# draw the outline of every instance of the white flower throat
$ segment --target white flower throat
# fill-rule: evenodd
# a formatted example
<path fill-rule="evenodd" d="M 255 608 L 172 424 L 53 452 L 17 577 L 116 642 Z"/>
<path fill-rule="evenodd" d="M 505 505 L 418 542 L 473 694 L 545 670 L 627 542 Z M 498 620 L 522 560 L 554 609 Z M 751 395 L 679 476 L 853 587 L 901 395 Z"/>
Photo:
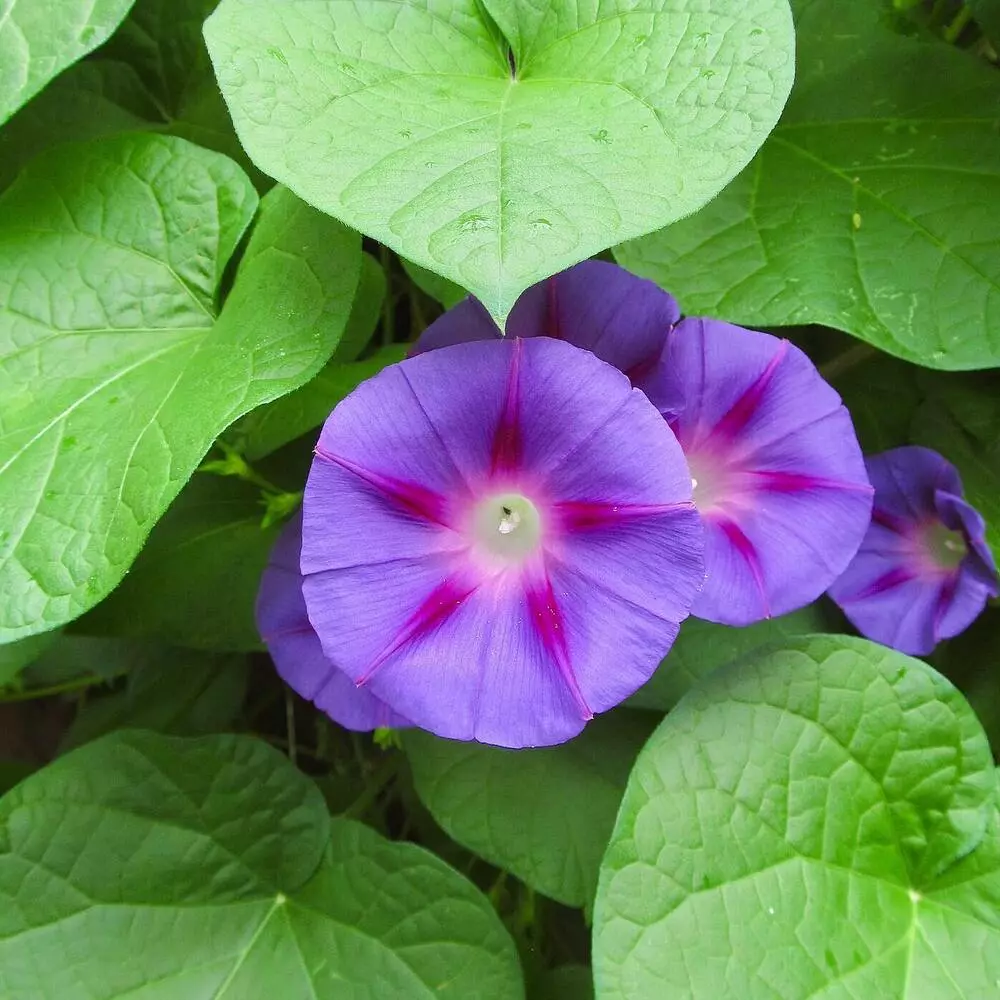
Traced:
<path fill-rule="evenodd" d="M 522 561 L 536 551 L 540 544 L 542 532 L 541 518 L 538 509 L 528 497 L 517 493 L 502 493 L 485 498 L 475 508 L 472 523 L 472 532 L 479 547 L 494 558 L 499 558 L 506 562 L 516 563 Z"/>

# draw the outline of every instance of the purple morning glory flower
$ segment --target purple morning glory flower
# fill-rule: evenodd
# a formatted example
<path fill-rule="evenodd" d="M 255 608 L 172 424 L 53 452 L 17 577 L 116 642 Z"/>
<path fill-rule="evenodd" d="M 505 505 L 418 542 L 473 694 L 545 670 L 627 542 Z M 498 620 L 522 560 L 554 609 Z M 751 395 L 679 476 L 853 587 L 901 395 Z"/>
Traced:
<path fill-rule="evenodd" d="M 302 518 L 300 511 L 283 529 L 273 548 L 261 581 L 256 608 L 258 629 L 281 676 L 292 689 L 315 704 L 335 721 L 350 730 L 367 731 L 382 727 L 401 728 L 410 724 L 366 690 L 360 689 L 325 657 L 319 639 L 309 620 L 302 592 L 302 576 L 299 568 Z"/>
<path fill-rule="evenodd" d="M 994 559 L 986 541 L 983 517 L 963 499 L 962 483 L 955 467 L 931 449 L 913 446 L 894 449 L 867 459 L 868 472 L 876 492 L 870 527 L 857 554 L 844 573 L 830 589 L 830 594 L 861 633 L 876 641 L 913 655 L 929 654 L 938 642 L 965 630 L 982 611 L 988 598 L 1000 595 Z"/>
<path fill-rule="evenodd" d="M 592 715 L 615 706 L 647 680 L 671 644 L 703 578 L 701 525 L 692 501 L 690 475 L 674 436 L 647 399 L 614 368 L 565 343 L 546 338 L 462 344 L 408 359 L 363 384 L 337 407 L 323 428 L 304 495 L 301 566 L 307 611 L 328 659 L 317 689 L 337 664 L 354 681 L 415 723 L 441 736 L 518 747 L 559 743 L 578 733 Z"/>
<path fill-rule="evenodd" d="M 607 262 L 587 261 L 529 289 L 517 302 L 508 322 L 508 332 L 522 337 L 553 336 L 588 349 L 621 369 L 650 399 L 674 430 L 692 470 L 695 500 L 706 525 L 706 581 L 692 611 L 696 616 L 732 625 L 744 625 L 799 608 L 817 598 L 844 569 L 863 538 L 870 517 L 871 489 L 851 420 L 837 393 L 824 381 L 810 359 L 786 341 L 714 320 L 681 317 L 675 300 L 656 285 Z M 466 340 L 496 339 L 500 333 L 479 302 L 469 298 L 434 322 L 417 342 L 418 351 Z"/>
<path fill-rule="evenodd" d="M 661 361 L 640 383 L 679 439 L 691 471 L 695 501 L 704 520 L 706 583 L 691 612 L 699 617 L 731 625 L 742 625 L 797 609 L 817 599 L 844 570 L 862 541 L 870 518 L 872 492 L 851 419 L 838 394 L 822 378 L 808 357 L 788 341 L 712 319 L 686 318 L 671 330 Z"/>

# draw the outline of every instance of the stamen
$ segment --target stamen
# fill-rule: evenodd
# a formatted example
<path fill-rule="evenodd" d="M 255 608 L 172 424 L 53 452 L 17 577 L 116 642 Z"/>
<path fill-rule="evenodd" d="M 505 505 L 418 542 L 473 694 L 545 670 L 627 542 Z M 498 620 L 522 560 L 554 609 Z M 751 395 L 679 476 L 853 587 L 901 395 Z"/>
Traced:
<path fill-rule="evenodd" d="M 528 497 L 512 492 L 486 498 L 480 502 L 472 513 L 470 528 L 474 548 L 489 564 L 518 564 L 537 551 L 541 542 L 541 520 L 538 509 Z"/>
<path fill-rule="evenodd" d="M 953 572 L 958 568 L 968 551 L 967 543 L 961 533 L 950 529 L 940 522 L 932 521 L 924 526 L 920 536 L 925 556 L 933 570 L 939 572 Z"/>
<path fill-rule="evenodd" d="M 502 506 L 503 516 L 500 521 L 497 529 L 500 534 L 505 535 L 509 534 L 515 531 L 521 522 L 521 515 L 507 506 Z"/>

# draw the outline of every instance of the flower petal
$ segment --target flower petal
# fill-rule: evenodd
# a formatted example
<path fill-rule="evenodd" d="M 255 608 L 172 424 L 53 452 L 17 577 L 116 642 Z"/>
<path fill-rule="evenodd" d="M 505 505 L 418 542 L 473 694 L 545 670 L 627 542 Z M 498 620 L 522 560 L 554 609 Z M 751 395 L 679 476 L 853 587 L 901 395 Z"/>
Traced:
<path fill-rule="evenodd" d="M 983 610 L 989 597 L 997 595 L 996 578 L 985 582 L 975 574 L 968 572 L 963 564 L 949 591 L 947 604 L 941 608 L 935 620 L 935 640 L 941 641 L 959 634 L 969 627 Z"/>
<path fill-rule="evenodd" d="M 818 598 L 847 567 L 864 537 L 871 509 L 871 495 L 858 490 L 821 488 L 799 492 L 759 495 L 747 507 L 734 512 L 730 523 L 738 526 L 740 537 L 720 526 L 717 518 L 706 518 L 706 584 L 691 610 L 695 616 L 732 625 L 745 625 L 765 617 L 781 616 Z"/>
<path fill-rule="evenodd" d="M 925 655 L 931 652 L 937 643 L 936 624 L 943 619 L 942 605 L 949 597 L 944 578 L 924 579 L 899 572 L 897 566 L 874 554 L 862 552 L 856 557 L 849 570 L 836 583 L 830 593 L 852 623 L 865 636 L 910 655 Z"/>
<path fill-rule="evenodd" d="M 996 564 L 991 550 L 985 539 L 986 525 L 981 515 L 969 504 L 959 496 L 938 488 L 934 495 L 934 505 L 940 519 L 949 529 L 962 532 L 969 547 L 969 551 L 962 563 L 962 571 L 976 579 L 991 597 L 1000 593 Z"/>
<path fill-rule="evenodd" d="M 312 701 L 335 721 L 348 729 L 366 731 L 381 727 L 404 727 L 410 724 L 368 692 L 360 689 L 325 656 L 318 636 L 309 620 L 302 591 L 302 577 L 298 567 L 301 541 L 301 512 L 285 526 L 275 545 L 262 578 L 256 606 L 258 628 L 283 680 L 301 696 Z"/>
<path fill-rule="evenodd" d="M 580 499 L 625 500 L 638 503 L 690 498 L 690 475 L 675 438 L 641 392 L 632 388 L 626 376 L 610 365 L 596 360 L 590 353 L 549 338 L 526 340 L 520 367 L 520 442 L 523 466 L 535 477 L 552 482 L 546 487 L 552 497 L 562 500 Z"/>
<path fill-rule="evenodd" d="M 451 587 L 453 566 L 428 561 L 403 567 L 386 579 L 374 569 L 357 567 L 337 575 L 336 586 L 322 574 L 307 578 L 305 588 L 320 634 L 337 635 L 337 643 L 350 651 L 355 679 L 369 675 L 365 690 L 390 703 L 407 705 L 407 712 L 419 725 L 440 736 L 514 747 L 554 744 L 573 737 L 585 726 L 586 718 L 534 624 L 534 610 L 523 587 L 515 580 L 506 585 L 471 589 L 448 603 L 447 614 L 425 618 L 423 628 L 413 629 L 414 610 L 427 607 L 429 599 Z"/>
<path fill-rule="evenodd" d="M 589 259 L 533 286 L 518 299 L 509 317 L 506 331 L 508 336 L 545 336 L 563 340 L 589 351 L 625 373 L 639 373 L 658 359 L 670 330 L 681 317 L 677 301 L 653 282 L 638 277 L 613 263 Z"/>
<path fill-rule="evenodd" d="M 610 262 L 590 259 L 532 286 L 521 295 L 507 320 L 505 335 L 511 338 L 547 337 L 563 340 L 587 350 L 638 380 L 660 357 L 668 332 L 681 316 L 675 299 L 652 282 L 638 277 Z M 444 314 L 427 328 L 416 343 L 414 354 L 454 344 L 500 337 L 500 332 L 479 301 L 469 298 Z"/>
<path fill-rule="evenodd" d="M 692 612 L 696 617 L 733 624 L 746 624 L 773 616 L 771 596 L 765 582 L 765 572 L 757 546 L 746 535 L 738 523 L 727 517 L 719 517 L 705 520 L 705 585 L 695 600 Z"/>
<path fill-rule="evenodd" d="M 484 306 L 476 298 L 468 297 L 444 313 L 430 324 L 423 332 L 412 349 L 411 355 L 417 354 L 461 343 L 499 339 L 501 332 Z"/>
<path fill-rule="evenodd" d="M 824 381 L 809 358 L 795 346 L 773 336 L 712 319 L 686 318 L 673 329 L 668 341 L 664 368 L 658 370 L 661 376 L 641 386 L 661 410 L 679 413 L 672 425 L 685 450 L 701 446 L 706 437 L 714 435 L 718 445 L 735 447 L 744 459 L 786 437 L 797 435 L 808 425 L 842 409 L 842 401 L 834 389 Z"/>
<path fill-rule="evenodd" d="M 534 610 L 524 589 L 516 585 L 498 590 L 484 588 L 473 593 L 453 614 L 383 664 L 371 681 L 371 690 L 388 701 L 405 705 L 421 726 L 442 737 L 479 741 L 507 747 L 541 746 L 563 742 L 580 732 L 588 718 L 534 623 Z"/>
<path fill-rule="evenodd" d="M 698 501 L 706 521 L 706 583 L 692 610 L 698 617 L 733 625 L 746 625 L 768 616 L 785 614 L 816 599 L 846 567 L 864 537 L 870 519 L 872 491 L 850 417 L 837 395 L 799 348 L 777 338 L 713 320 L 685 319 L 670 333 L 664 365 L 643 386 L 674 429 L 701 488 Z"/>
<path fill-rule="evenodd" d="M 953 465 L 933 450 L 918 446 L 908 446 L 894 449 L 869 458 L 866 464 L 870 480 L 876 492 L 876 509 L 885 515 L 898 518 L 907 523 L 938 516 L 935 500 L 935 491 L 940 490 L 959 497 L 962 492 L 960 479 Z"/>

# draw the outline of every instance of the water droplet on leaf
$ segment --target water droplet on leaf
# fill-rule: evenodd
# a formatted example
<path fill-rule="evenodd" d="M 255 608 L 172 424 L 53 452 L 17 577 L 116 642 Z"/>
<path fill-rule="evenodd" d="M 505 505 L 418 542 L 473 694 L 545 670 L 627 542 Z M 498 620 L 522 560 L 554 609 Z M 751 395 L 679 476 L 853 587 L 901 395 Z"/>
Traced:
<path fill-rule="evenodd" d="M 469 233 L 492 229 L 492 224 L 487 217 L 477 213 L 467 213 L 459 218 L 459 228 L 462 233 Z"/>

